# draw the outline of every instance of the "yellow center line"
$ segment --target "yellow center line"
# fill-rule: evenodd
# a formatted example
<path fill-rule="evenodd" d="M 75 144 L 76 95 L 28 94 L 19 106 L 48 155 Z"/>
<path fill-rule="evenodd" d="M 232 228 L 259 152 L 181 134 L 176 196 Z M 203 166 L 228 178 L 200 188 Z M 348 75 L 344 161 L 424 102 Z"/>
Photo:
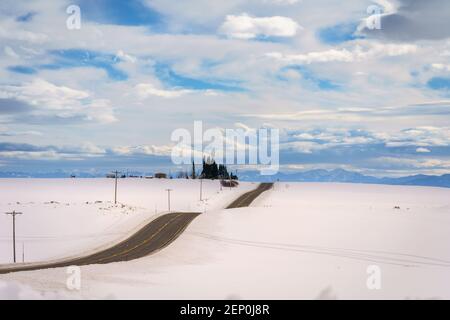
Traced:
<path fill-rule="evenodd" d="M 169 244 L 175 239 L 176 239 L 181 232 L 192 222 L 193 218 L 191 218 L 186 225 L 180 227 L 172 237 L 168 239 L 168 240 L 162 247 L 161 245 L 161 249 L 168 245 Z"/>
<path fill-rule="evenodd" d="M 237 206 L 241 206 L 243 202 L 245 202 L 254 192 L 255 191 L 251 191 L 249 192 L 242 197 L 240 201 L 238 200 Z"/>
<path fill-rule="evenodd" d="M 139 247 L 144 245 L 150 241 L 156 236 L 166 227 L 176 219 L 182 215 L 183 214 L 178 214 L 173 218 L 171 219 L 161 227 L 150 237 L 146 239 L 146 240 L 131 248 L 126 250 L 107 257 L 100 259 L 97 260 L 98 262 L 113 258 L 117 256 L 126 254 L 134 250 Z"/>
<path fill-rule="evenodd" d="M 245 193 L 237 199 L 227 208 L 230 209 L 235 208 L 239 208 L 243 206 L 249 206 L 253 200 L 251 201 L 249 205 L 245 205 L 245 202 L 251 197 L 257 194 L 255 198 L 265 191 L 269 190 L 271 185 L 269 184 L 261 184 L 254 190 Z"/>

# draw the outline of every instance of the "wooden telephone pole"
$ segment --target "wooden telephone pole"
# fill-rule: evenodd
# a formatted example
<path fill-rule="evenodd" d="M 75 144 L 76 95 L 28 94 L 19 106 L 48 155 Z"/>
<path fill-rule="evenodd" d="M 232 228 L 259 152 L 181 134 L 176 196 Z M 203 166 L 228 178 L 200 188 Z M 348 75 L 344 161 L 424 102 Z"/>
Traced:
<path fill-rule="evenodd" d="M 118 176 L 119 172 L 117 170 L 114 172 L 115 176 L 115 188 L 114 203 L 117 204 L 117 192 Z"/>
<path fill-rule="evenodd" d="M 166 190 L 168 193 L 168 210 L 170 213 L 170 191 L 171 193 L 172 189 L 166 189 Z"/>
<path fill-rule="evenodd" d="M 15 228 L 15 219 L 16 215 L 18 215 L 22 214 L 21 212 L 11 211 L 13 212 L 8 212 L 4 214 L 11 215 L 13 218 L 13 251 L 13 255 L 14 263 L 16 263 L 16 245 Z"/>

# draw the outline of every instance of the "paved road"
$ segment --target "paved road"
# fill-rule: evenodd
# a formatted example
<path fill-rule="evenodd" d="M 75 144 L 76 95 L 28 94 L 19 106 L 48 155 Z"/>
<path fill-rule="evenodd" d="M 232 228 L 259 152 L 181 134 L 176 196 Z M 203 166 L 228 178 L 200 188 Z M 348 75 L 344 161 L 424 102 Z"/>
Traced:
<path fill-rule="evenodd" d="M 127 239 L 109 248 L 87 256 L 55 262 L 37 263 L 26 265 L 8 265 L 0 268 L 0 274 L 23 271 L 28 271 L 77 265 L 103 264 L 115 262 L 128 261 L 144 257 L 162 249 L 175 240 L 200 213 L 183 213 L 177 212 L 163 215 L 152 221 Z M 228 206 L 227 209 L 243 207 L 247 206 L 263 192 L 271 188 L 273 183 L 261 183 L 255 190 L 245 193 Z"/>
<path fill-rule="evenodd" d="M 176 239 L 199 213 L 170 213 L 159 217 L 151 222 L 124 241 L 112 247 L 94 254 L 79 258 L 70 259 L 60 262 L 34 264 L 26 266 L 8 266 L 0 269 L 0 274 L 22 271 L 27 271 L 70 266 L 75 265 L 103 264 L 122 261 L 127 261 L 143 257 L 162 249 Z"/>
<path fill-rule="evenodd" d="M 245 207 L 249 206 L 259 195 L 273 187 L 273 183 L 261 183 L 256 189 L 248 192 L 244 194 L 231 203 L 226 209 L 238 208 Z"/>

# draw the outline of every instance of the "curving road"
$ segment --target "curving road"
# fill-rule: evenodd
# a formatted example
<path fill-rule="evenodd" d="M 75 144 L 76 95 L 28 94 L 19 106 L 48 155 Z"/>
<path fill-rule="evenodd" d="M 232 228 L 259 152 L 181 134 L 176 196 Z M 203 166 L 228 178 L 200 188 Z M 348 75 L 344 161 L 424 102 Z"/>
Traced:
<path fill-rule="evenodd" d="M 104 264 L 114 262 L 127 261 L 143 257 L 162 249 L 168 245 L 179 236 L 195 217 L 201 213 L 177 213 L 166 214 L 157 218 L 145 226 L 130 237 L 116 245 L 102 251 L 84 257 L 69 259 L 59 262 L 39 263 L 20 266 L 8 266 L 0 269 L 0 274 L 23 271 L 28 271 L 77 265 L 79 266 L 93 264 Z"/>
<path fill-rule="evenodd" d="M 103 264 L 115 262 L 129 261 L 147 256 L 162 249 L 175 240 L 200 213 L 175 212 L 166 214 L 159 217 L 149 223 L 127 239 L 111 247 L 93 254 L 78 258 L 68 259 L 56 262 L 52 262 L 36 263 L 24 265 L 7 265 L 0 268 L 0 274 L 23 271 L 28 271 L 71 266 L 75 265 L 80 266 L 94 264 Z M 227 209 L 243 207 L 247 206 L 263 192 L 271 188 L 273 183 L 261 183 L 256 189 L 242 195 L 230 204 Z"/>
<path fill-rule="evenodd" d="M 258 187 L 254 190 L 250 191 L 244 194 L 231 203 L 226 209 L 238 208 L 245 207 L 249 206 L 259 195 L 273 187 L 273 183 L 262 183 L 258 185 Z"/>

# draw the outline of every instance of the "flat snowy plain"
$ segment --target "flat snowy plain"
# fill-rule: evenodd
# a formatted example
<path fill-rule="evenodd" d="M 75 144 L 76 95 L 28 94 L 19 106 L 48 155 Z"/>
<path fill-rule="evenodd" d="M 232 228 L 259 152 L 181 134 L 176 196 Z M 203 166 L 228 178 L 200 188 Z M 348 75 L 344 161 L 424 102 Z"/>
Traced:
<path fill-rule="evenodd" d="M 199 181 L 185 180 L 143 180 L 125 179 L 119 181 L 119 202 L 124 205 L 114 206 L 111 202 L 114 181 L 105 179 L 43 180 L 0 180 L 0 209 L 4 212 L 16 209 L 25 213 L 17 218 L 19 262 L 21 258 L 21 243 L 25 241 L 25 260 L 34 261 L 79 254 L 120 240 L 167 209 L 167 188 L 172 188 L 172 210 L 203 212 L 173 244 L 153 255 L 135 261 L 81 267 L 81 291 L 70 291 L 66 288 L 67 274 L 64 268 L 0 275 L 0 298 L 69 298 L 206 299 L 429 299 L 450 298 L 450 189 L 438 188 L 326 183 L 276 183 L 273 189 L 263 194 L 248 208 L 224 210 L 225 206 L 240 194 L 254 188 L 256 184 L 242 183 L 238 189 L 220 191 L 218 182 L 204 182 L 205 203 L 199 201 Z M 11 217 L 0 215 L 0 262 L 6 263 L 11 261 Z M 374 265 L 380 272 L 380 289 L 368 289 L 367 282 Z"/>

